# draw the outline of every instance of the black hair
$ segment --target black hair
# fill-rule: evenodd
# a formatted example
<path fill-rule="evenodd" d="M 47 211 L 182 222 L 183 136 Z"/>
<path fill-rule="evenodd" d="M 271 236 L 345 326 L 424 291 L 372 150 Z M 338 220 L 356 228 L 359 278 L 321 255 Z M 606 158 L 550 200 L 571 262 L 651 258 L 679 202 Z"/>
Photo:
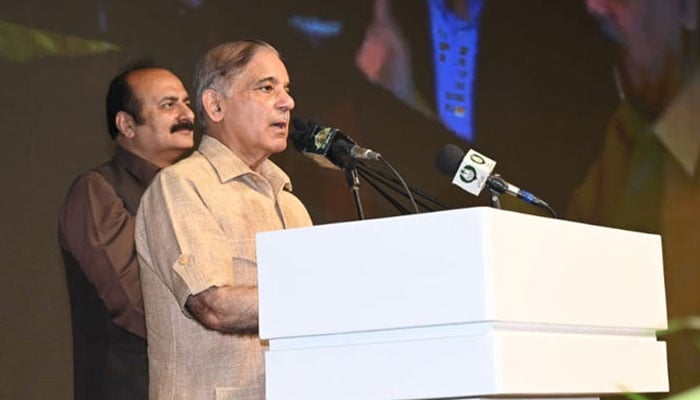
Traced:
<path fill-rule="evenodd" d="M 147 69 L 163 68 L 147 60 L 141 60 L 131 64 L 114 77 L 110 83 L 106 97 L 106 115 L 108 130 L 111 138 L 115 140 L 119 134 L 119 130 L 116 124 L 116 116 L 119 111 L 123 111 L 131 115 L 138 125 L 144 122 L 141 113 L 141 105 L 139 99 L 134 95 L 132 87 L 128 84 L 128 77 L 135 72 Z"/>

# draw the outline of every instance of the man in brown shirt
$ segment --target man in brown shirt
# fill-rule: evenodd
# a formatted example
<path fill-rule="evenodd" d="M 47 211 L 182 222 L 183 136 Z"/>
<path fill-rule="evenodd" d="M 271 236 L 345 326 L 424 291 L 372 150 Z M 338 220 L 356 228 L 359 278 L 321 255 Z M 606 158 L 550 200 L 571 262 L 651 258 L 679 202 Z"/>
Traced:
<path fill-rule="evenodd" d="M 162 171 L 144 194 L 136 221 L 136 237 L 148 330 L 148 348 L 151 400 L 196 399 L 264 399 L 263 344 L 258 336 L 258 308 L 255 236 L 257 232 L 311 225 L 311 220 L 304 206 L 292 193 L 289 177 L 267 157 L 286 148 L 290 113 L 295 104 L 289 93 L 289 77 L 277 51 L 267 43 L 256 41 L 243 41 L 220 45 L 210 50 L 198 64 L 195 79 L 197 116 L 205 131 L 201 145 L 190 157 Z"/>
<path fill-rule="evenodd" d="M 74 399 L 145 399 L 147 395 L 148 373 L 146 351 L 146 332 L 137 260 L 134 243 L 134 219 L 141 195 L 158 171 L 176 160 L 193 146 L 194 113 L 190 108 L 188 96 L 181 81 L 169 70 L 139 64 L 117 75 L 110 84 L 106 100 L 106 110 L 109 132 L 117 145 L 114 159 L 79 176 L 71 186 L 59 216 L 59 239 L 65 263 L 72 312 L 74 360 Z"/>

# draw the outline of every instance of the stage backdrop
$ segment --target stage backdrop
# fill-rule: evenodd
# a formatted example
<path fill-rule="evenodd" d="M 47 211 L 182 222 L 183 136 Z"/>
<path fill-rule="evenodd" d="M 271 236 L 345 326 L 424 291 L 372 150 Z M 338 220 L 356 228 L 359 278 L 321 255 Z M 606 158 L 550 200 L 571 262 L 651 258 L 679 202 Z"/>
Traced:
<path fill-rule="evenodd" d="M 582 0 L 461 0 L 373 0 L 351 1 L 303 0 L 163 0 L 139 1 L 77 0 L 45 1 L 29 0 L 4 4 L 0 19 L 0 109 L 4 131 L 0 172 L 2 177 L 0 251 L 3 259 L 0 325 L 0 399 L 72 398 L 71 328 L 67 292 L 56 232 L 57 213 L 72 180 L 80 173 L 111 157 L 113 145 L 106 131 L 104 99 L 109 80 L 124 66 L 138 59 L 149 59 L 176 72 L 190 89 L 194 63 L 208 48 L 221 42 L 256 37 L 272 43 L 282 53 L 290 74 L 296 106 L 294 115 L 341 129 L 360 144 L 381 152 L 409 183 L 456 208 L 490 204 L 486 196 L 474 197 L 456 188 L 434 167 L 434 158 L 443 144 L 454 143 L 465 151 L 472 147 L 497 161 L 497 173 L 542 197 L 565 219 L 575 190 L 602 151 L 607 123 L 619 101 L 613 78 L 614 53 Z M 316 224 L 356 220 L 355 205 L 342 173 L 320 168 L 290 147 L 272 158 L 291 175 L 294 190 L 307 205 Z M 672 363 L 671 384 L 678 390 L 700 383 L 697 357 Z M 365 181 L 360 188 L 368 219 L 400 214 Z M 504 208 L 541 215 L 547 213 L 520 202 L 504 199 Z M 700 312 L 696 308 L 682 306 L 683 313 L 670 310 L 672 318 Z M 683 284 L 695 287 L 699 282 L 688 277 Z M 698 244 L 699 235 L 680 239 Z M 697 269 L 700 256 L 696 250 L 692 269 Z M 680 304 L 697 304 L 697 300 L 680 299 Z"/>

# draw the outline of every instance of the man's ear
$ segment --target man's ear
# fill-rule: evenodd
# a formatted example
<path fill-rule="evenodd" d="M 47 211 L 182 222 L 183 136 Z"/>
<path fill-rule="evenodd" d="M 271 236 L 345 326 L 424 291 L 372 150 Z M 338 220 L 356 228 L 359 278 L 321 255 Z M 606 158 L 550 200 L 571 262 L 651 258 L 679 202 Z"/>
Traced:
<path fill-rule="evenodd" d="M 201 97 L 204 110 L 207 116 L 214 122 L 219 122 L 223 119 L 224 115 L 224 105 L 223 98 L 220 93 L 214 90 L 210 89 L 205 89 L 202 93 Z"/>
<path fill-rule="evenodd" d="M 136 123 L 133 117 L 128 113 L 124 111 L 119 111 L 115 117 L 115 122 L 117 127 L 121 134 L 127 138 L 132 139 L 135 135 L 135 128 Z"/>
<path fill-rule="evenodd" d="M 698 27 L 698 0 L 681 0 L 681 16 L 683 27 L 687 30 L 692 31 L 696 31 Z"/>

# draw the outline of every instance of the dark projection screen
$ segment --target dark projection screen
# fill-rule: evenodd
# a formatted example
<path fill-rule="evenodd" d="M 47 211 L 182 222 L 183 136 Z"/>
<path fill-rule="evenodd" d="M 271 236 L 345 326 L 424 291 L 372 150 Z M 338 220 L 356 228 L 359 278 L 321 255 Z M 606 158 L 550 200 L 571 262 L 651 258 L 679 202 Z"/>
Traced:
<path fill-rule="evenodd" d="M 57 214 L 69 186 L 78 174 L 110 158 L 113 148 L 104 119 L 104 99 L 109 80 L 126 65 L 138 59 L 149 59 L 177 73 L 190 91 L 194 64 L 208 48 L 226 41 L 259 37 L 280 50 L 290 75 L 296 107 L 292 114 L 343 130 L 363 146 L 379 151 L 410 184 L 447 203 L 452 208 L 490 205 L 485 192 L 478 198 L 459 190 L 433 164 L 440 147 L 451 142 L 465 151 L 472 147 L 497 161 L 496 171 L 545 199 L 563 219 L 663 234 L 668 316 L 680 329 L 668 335 L 671 385 L 674 393 L 700 384 L 700 350 L 696 344 L 698 333 L 686 328 L 686 317 L 700 314 L 700 247 L 700 181 L 697 175 L 698 126 L 684 137 L 688 146 L 662 136 L 642 152 L 628 134 L 635 128 L 652 131 L 691 77 L 663 89 L 666 96 L 650 104 L 634 101 L 638 92 L 619 90 L 636 82 L 634 38 L 623 41 L 625 23 L 640 22 L 639 58 L 659 63 L 670 58 L 669 52 L 652 53 L 654 46 L 667 46 L 697 53 L 695 29 L 686 29 L 683 47 L 654 37 L 659 32 L 631 12 L 625 21 L 621 10 L 588 9 L 585 0 L 370 0 L 337 2 L 320 0 L 170 0 L 134 1 L 85 0 L 31 1 L 5 3 L 0 18 L 0 101 L 5 140 L 0 165 L 3 178 L 1 248 L 3 258 L 2 324 L 0 335 L 0 399 L 72 398 L 71 330 L 67 291 L 56 233 Z M 320 168 L 291 147 L 272 157 L 291 177 L 295 193 L 303 200 L 316 224 L 354 220 L 357 216 L 353 198 L 341 171 Z M 360 186 L 366 216 L 371 219 L 401 214 L 368 184 Z M 503 209 L 547 216 L 545 211 L 503 195 Z M 643 116 L 626 126 L 625 103 L 642 111 Z M 696 150 L 680 157 L 672 150 L 693 146 Z M 663 3 L 658 0 L 629 0 L 628 4 Z"/>

